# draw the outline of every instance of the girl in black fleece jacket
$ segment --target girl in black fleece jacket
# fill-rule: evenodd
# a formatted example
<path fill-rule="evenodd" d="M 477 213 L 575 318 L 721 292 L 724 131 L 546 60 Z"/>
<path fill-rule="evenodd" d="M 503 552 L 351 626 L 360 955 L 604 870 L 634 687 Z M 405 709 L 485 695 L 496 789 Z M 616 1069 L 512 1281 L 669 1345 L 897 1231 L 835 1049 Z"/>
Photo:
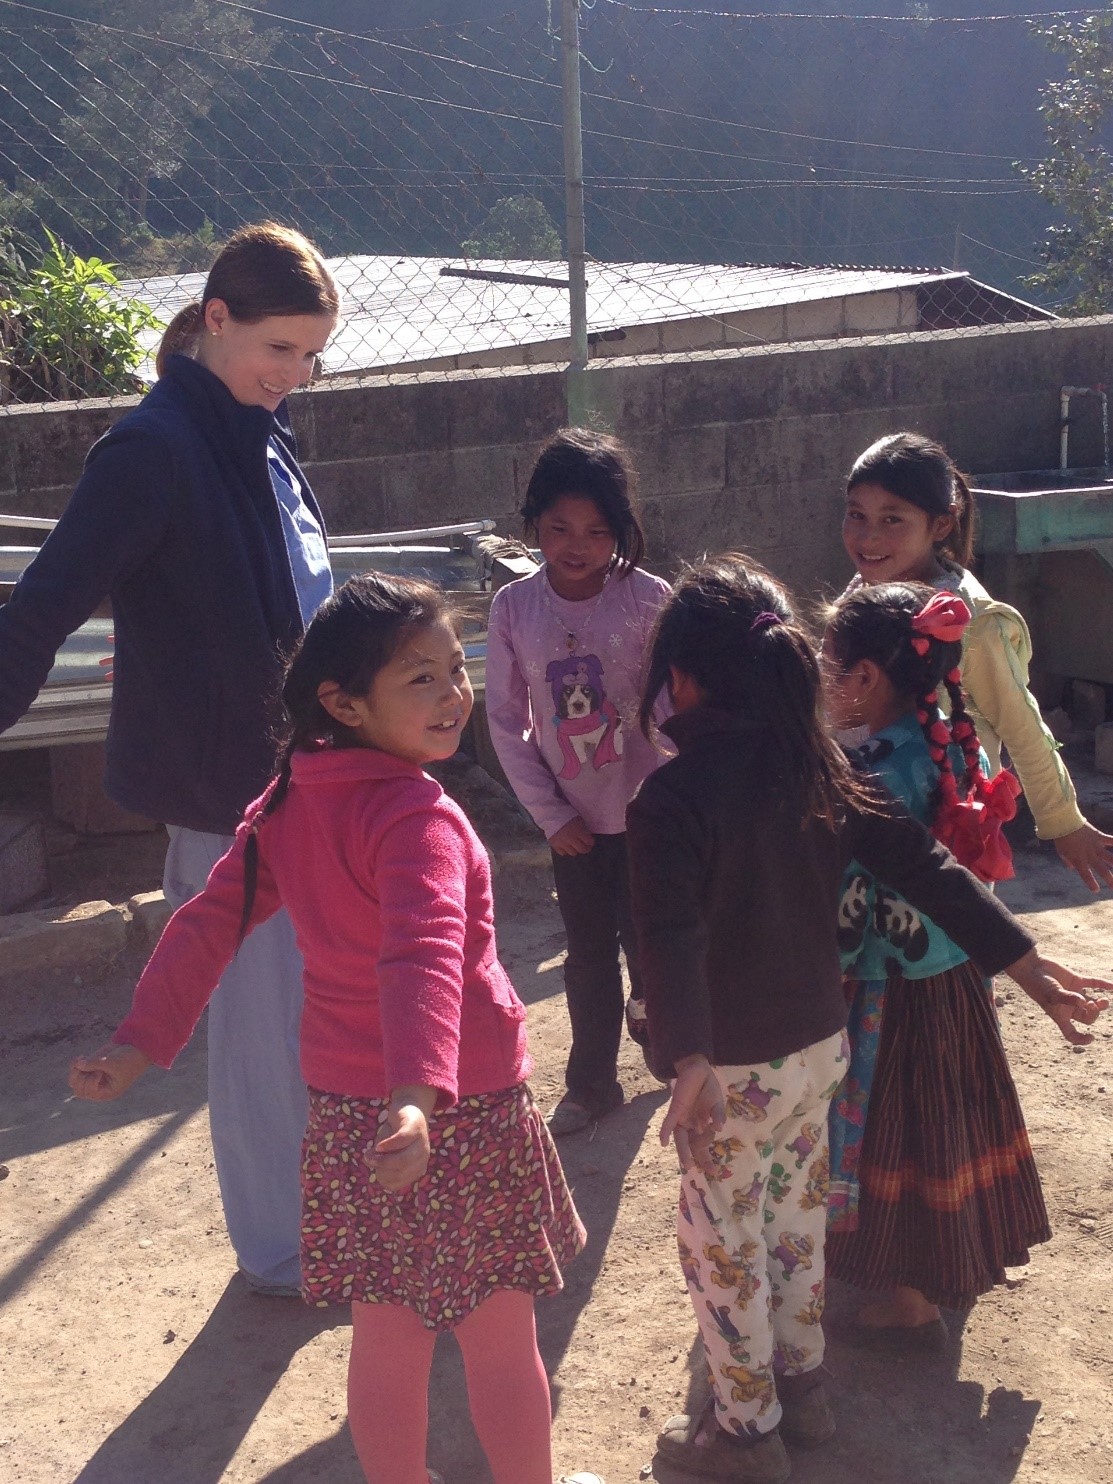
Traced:
<path fill-rule="evenodd" d="M 676 1141 L 682 1169 L 678 1224 L 680 1258 L 707 1354 L 713 1395 L 702 1415 L 673 1418 L 657 1440 L 662 1457 L 697 1475 L 772 1482 L 788 1478 L 789 1463 L 780 1434 L 805 1445 L 823 1442 L 835 1429 L 817 1369 L 822 1363 L 828 1104 L 846 1069 L 845 1008 L 836 940 L 842 873 L 852 857 L 934 919 L 989 974 L 1006 970 L 1074 1042 L 1090 1040 L 1072 1022 L 1091 1023 L 1109 1001 L 1085 994 L 1087 988 L 1113 988 L 1041 959 L 1028 932 L 897 803 L 855 772 L 824 729 L 819 712 L 820 682 L 812 641 L 795 619 L 784 588 L 743 556 L 708 561 L 683 576 L 657 622 L 642 710 L 644 728 L 661 687 L 667 686 L 675 714 L 663 727 L 679 754 L 648 778 L 627 814 L 633 910 L 643 964 L 652 1064 L 677 1079 L 660 1138 Z"/>

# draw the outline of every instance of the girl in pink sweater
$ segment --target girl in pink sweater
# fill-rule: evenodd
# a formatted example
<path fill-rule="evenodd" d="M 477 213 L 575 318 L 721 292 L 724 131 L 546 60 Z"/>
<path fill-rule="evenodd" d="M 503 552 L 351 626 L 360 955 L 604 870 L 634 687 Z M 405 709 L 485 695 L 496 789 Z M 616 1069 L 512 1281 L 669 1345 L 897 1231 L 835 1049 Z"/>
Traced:
<path fill-rule="evenodd" d="M 320 608 L 290 666 L 282 694 L 292 727 L 278 776 L 249 812 L 202 893 L 175 913 L 137 986 L 131 1010 L 107 1047 L 73 1063 L 69 1084 L 79 1096 L 103 1101 L 119 1096 L 151 1062 L 167 1068 L 188 1039 L 223 970 L 247 932 L 286 906 L 306 964 L 300 1063 L 310 1090 L 309 1122 L 303 1146 L 302 1289 L 309 1304 L 351 1303 L 354 1330 L 349 1371 L 349 1421 L 368 1484 L 426 1484 L 427 1386 L 436 1333 L 451 1328 L 463 1351 L 473 1421 L 497 1484 L 551 1484 L 550 1402 L 534 1329 L 534 1296 L 561 1288 L 560 1265 L 581 1249 L 584 1237 L 550 1137 L 530 1098 L 523 1007 L 496 954 L 488 857 L 466 817 L 422 767 L 455 753 L 473 703 L 453 616 L 435 587 L 369 573 L 351 580 Z"/>

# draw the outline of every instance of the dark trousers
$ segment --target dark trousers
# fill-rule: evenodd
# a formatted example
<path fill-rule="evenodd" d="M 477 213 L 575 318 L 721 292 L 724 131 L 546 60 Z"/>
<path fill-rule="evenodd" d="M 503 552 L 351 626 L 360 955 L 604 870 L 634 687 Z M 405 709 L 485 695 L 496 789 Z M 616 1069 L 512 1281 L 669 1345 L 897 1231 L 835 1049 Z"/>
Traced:
<path fill-rule="evenodd" d="M 630 911 L 626 834 L 596 835 L 593 849 L 585 855 L 568 856 L 552 853 L 558 903 L 567 935 L 567 954 L 564 972 L 566 995 L 572 1031 L 572 1047 L 566 1070 L 566 1085 L 571 1098 L 594 1111 L 604 1112 L 615 1105 L 621 1090 L 617 1077 L 617 1059 L 624 1019 L 624 1000 L 619 951 L 624 950 L 634 998 L 641 998 L 635 939 Z"/>

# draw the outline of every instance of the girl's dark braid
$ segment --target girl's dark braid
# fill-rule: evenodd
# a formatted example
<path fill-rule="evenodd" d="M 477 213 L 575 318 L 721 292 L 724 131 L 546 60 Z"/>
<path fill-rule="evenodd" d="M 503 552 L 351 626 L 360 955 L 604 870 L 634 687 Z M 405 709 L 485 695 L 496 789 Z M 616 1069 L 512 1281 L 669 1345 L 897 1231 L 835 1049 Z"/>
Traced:
<path fill-rule="evenodd" d="M 257 890 L 258 866 L 258 832 L 267 818 L 274 813 L 284 800 L 289 788 L 292 775 L 292 760 L 294 752 L 308 740 L 295 731 L 290 737 L 280 755 L 279 769 L 260 806 L 247 823 L 248 834 L 244 851 L 244 896 L 237 947 L 243 943 L 249 925 Z"/>
<path fill-rule="evenodd" d="M 953 739 L 961 747 L 964 757 L 971 796 L 975 796 L 987 780 L 983 769 L 981 749 L 974 723 L 967 710 L 965 693 L 961 683 L 961 675 L 958 667 L 954 667 L 944 676 L 944 683 L 951 705 L 950 727 Z"/>
<path fill-rule="evenodd" d="M 942 715 L 939 705 L 938 683 L 932 673 L 938 667 L 930 650 L 923 660 L 923 677 L 915 698 L 917 719 L 920 725 L 932 760 L 939 774 L 939 782 L 932 809 L 933 820 L 958 799 L 958 787 L 949 753 L 953 732 Z"/>
<path fill-rule="evenodd" d="M 960 801 L 976 802 L 986 777 L 981 766 L 980 744 L 973 722 L 967 711 L 958 666 L 953 666 L 937 679 L 941 662 L 946 663 L 940 650 L 950 649 L 950 645 L 931 637 L 927 654 L 923 658 L 923 683 L 916 696 L 916 713 L 931 757 L 940 775 L 938 792 L 932 808 L 933 823 L 937 824 L 949 815 Z M 964 767 L 961 783 L 956 779 L 950 753 L 951 744 L 957 744 L 963 753 Z M 939 703 L 939 685 L 945 689 L 950 703 L 950 719 L 944 719 Z"/>

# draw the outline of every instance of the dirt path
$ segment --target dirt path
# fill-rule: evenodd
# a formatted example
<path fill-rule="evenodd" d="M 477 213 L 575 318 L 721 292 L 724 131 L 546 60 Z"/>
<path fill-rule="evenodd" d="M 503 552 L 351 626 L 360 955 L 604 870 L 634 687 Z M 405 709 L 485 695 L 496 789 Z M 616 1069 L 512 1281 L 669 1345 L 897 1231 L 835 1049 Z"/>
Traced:
<path fill-rule="evenodd" d="M 224 1236 L 207 1138 L 203 1045 L 192 1046 L 171 1074 L 149 1074 L 122 1105 L 100 1106 L 68 1101 L 63 1077 L 71 1055 L 99 1043 L 126 1006 L 136 964 L 121 963 L 5 988 L 2 1051 L 0 1226 L 0 1478 L 15 1484 L 187 1484 L 361 1484 L 345 1425 L 346 1314 L 322 1318 L 294 1301 L 253 1298 L 239 1285 Z M 947 1356 L 933 1361 L 876 1360 L 832 1343 L 828 1356 L 840 1434 L 826 1449 L 794 1458 L 798 1484 L 1004 1484 L 1010 1480 L 1110 1484 L 1113 1474 L 1113 1021 L 1102 1026 L 1094 1048 L 1075 1054 L 1017 991 L 1006 990 L 1001 1015 L 1051 1207 L 1055 1238 L 967 1318 Z M 539 1306 L 543 1348 L 554 1379 L 556 1457 L 562 1469 L 592 1467 L 616 1484 L 647 1478 L 655 1433 L 700 1387 L 692 1322 L 672 1243 L 675 1171 L 655 1140 L 663 1098 L 626 1048 L 624 1078 L 631 1102 L 595 1133 L 564 1142 L 566 1167 L 592 1238 L 561 1296 Z M 504 956 L 529 1007 L 538 1099 L 546 1106 L 556 1093 L 568 1037 L 560 987 L 560 922 L 546 890 L 534 890 L 506 913 L 500 930 Z M 1046 951 L 1099 972 L 1113 972 L 1113 901 L 1094 901 L 1045 853 L 1023 852 L 1022 879 L 1001 894 L 1033 924 Z M 466 1418 L 454 1346 L 444 1343 L 435 1370 L 430 1460 L 454 1484 L 486 1484 L 488 1475 Z M 837 1290 L 829 1312 L 836 1318 L 853 1296 Z M 661 1466 L 661 1484 L 680 1484 Z"/>

